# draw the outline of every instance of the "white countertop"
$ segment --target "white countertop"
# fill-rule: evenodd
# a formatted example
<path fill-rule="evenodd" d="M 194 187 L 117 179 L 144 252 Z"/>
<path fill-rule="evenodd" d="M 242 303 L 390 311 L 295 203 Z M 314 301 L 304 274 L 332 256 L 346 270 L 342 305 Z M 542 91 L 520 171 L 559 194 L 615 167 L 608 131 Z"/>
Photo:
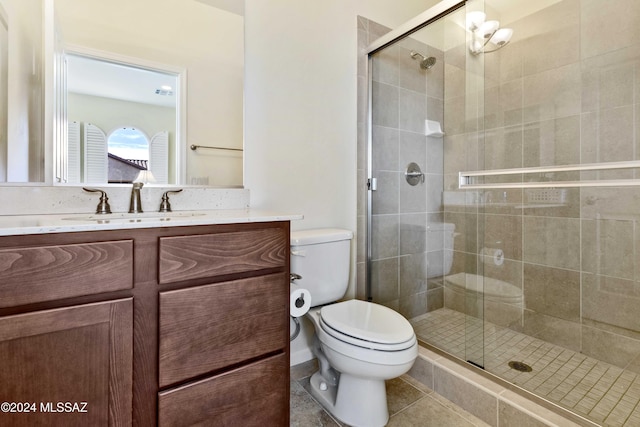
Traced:
<path fill-rule="evenodd" d="M 223 209 L 219 210 L 178 211 L 165 213 L 153 212 L 147 212 L 139 214 L 117 213 L 100 215 L 96 214 L 67 214 L 45 215 L 10 215 L 0 216 L 0 235 L 18 235 L 73 232 L 106 230 L 204 225 L 295 220 L 303 219 L 303 215 L 295 214 L 287 214 L 251 209 Z"/>

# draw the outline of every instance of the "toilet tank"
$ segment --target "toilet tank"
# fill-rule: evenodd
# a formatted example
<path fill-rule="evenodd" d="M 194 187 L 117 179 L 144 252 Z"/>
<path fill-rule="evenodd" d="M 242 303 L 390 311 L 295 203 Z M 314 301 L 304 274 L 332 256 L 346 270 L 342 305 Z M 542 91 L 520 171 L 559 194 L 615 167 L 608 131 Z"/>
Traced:
<path fill-rule="evenodd" d="M 442 248 L 442 262 L 436 262 L 428 266 L 427 273 L 427 277 L 430 278 L 445 276 L 451 271 L 453 260 L 453 255 L 455 224 L 438 222 L 434 222 L 428 224 L 427 231 L 427 236 L 428 246 L 434 247 L 438 249 Z"/>
<path fill-rule="evenodd" d="M 317 306 L 336 301 L 342 298 L 346 292 L 349 283 L 350 249 L 353 233 L 348 230 L 330 228 L 332 229 L 318 229 L 295 231 L 291 232 L 290 270 L 292 274 L 297 274 L 303 277 L 294 281 L 297 285 L 308 290 L 311 295 L 311 306 Z"/>

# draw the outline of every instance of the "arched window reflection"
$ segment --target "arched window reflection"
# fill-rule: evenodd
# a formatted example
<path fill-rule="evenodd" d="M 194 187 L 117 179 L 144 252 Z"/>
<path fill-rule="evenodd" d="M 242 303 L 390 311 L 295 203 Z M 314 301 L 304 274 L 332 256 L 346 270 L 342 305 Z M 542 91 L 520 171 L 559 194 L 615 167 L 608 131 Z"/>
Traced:
<path fill-rule="evenodd" d="M 147 170 L 149 158 L 149 140 L 145 133 L 138 129 L 133 127 L 123 127 L 115 130 L 109 135 L 107 142 L 109 160 L 108 173 L 110 183 L 129 183 L 133 181 L 141 170 Z"/>

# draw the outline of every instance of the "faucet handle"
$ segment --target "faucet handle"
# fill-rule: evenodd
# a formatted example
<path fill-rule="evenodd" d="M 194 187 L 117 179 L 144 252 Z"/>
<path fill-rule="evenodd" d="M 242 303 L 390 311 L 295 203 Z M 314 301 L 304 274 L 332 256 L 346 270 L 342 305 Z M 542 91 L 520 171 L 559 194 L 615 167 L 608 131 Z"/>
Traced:
<path fill-rule="evenodd" d="M 159 212 L 170 212 L 172 211 L 171 206 L 169 200 L 169 193 L 178 193 L 183 191 L 183 189 L 179 189 L 177 190 L 167 191 L 163 193 L 161 202 L 159 210 Z"/>
<path fill-rule="evenodd" d="M 105 191 L 99 189 L 95 189 L 83 187 L 83 190 L 90 192 L 97 192 L 101 193 L 100 199 L 96 209 L 96 214 L 110 214 L 111 212 L 110 206 L 108 202 L 108 197 Z"/>

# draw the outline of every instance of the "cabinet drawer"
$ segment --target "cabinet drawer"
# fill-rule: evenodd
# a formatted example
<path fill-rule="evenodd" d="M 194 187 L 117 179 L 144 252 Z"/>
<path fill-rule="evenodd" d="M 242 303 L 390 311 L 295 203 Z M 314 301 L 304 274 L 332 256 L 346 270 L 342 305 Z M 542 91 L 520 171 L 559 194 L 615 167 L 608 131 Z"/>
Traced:
<path fill-rule="evenodd" d="M 163 387 L 265 354 L 287 348 L 288 341 L 288 276 L 284 273 L 270 275 L 160 293 L 159 348 L 159 384 Z"/>
<path fill-rule="evenodd" d="M 235 232 L 187 236 L 165 237 L 160 239 L 159 282 L 163 284 L 193 279 L 212 277 L 220 275 L 252 271 L 285 266 L 288 255 L 288 240 L 284 228 L 268 228 Z"/>
<path fill-rule="evenodd" d="M 5 307 L 119 290 L 132 288 L 133 284 L 133 240 L 128 240 L 103 242 L 23 248 L 0 249 L 0 275 L 2 279 L 0 286 L 0 307 Z"/>
<path fill-rule="evenodd" d="M 289 399 L 288 358 L 286 354 L 281 354 L 235 370 L 185 386 L 159 393 L 159 412 L 158 416 L 159 426 L 197 425 L 242 426 L 289 426 Z"/>

